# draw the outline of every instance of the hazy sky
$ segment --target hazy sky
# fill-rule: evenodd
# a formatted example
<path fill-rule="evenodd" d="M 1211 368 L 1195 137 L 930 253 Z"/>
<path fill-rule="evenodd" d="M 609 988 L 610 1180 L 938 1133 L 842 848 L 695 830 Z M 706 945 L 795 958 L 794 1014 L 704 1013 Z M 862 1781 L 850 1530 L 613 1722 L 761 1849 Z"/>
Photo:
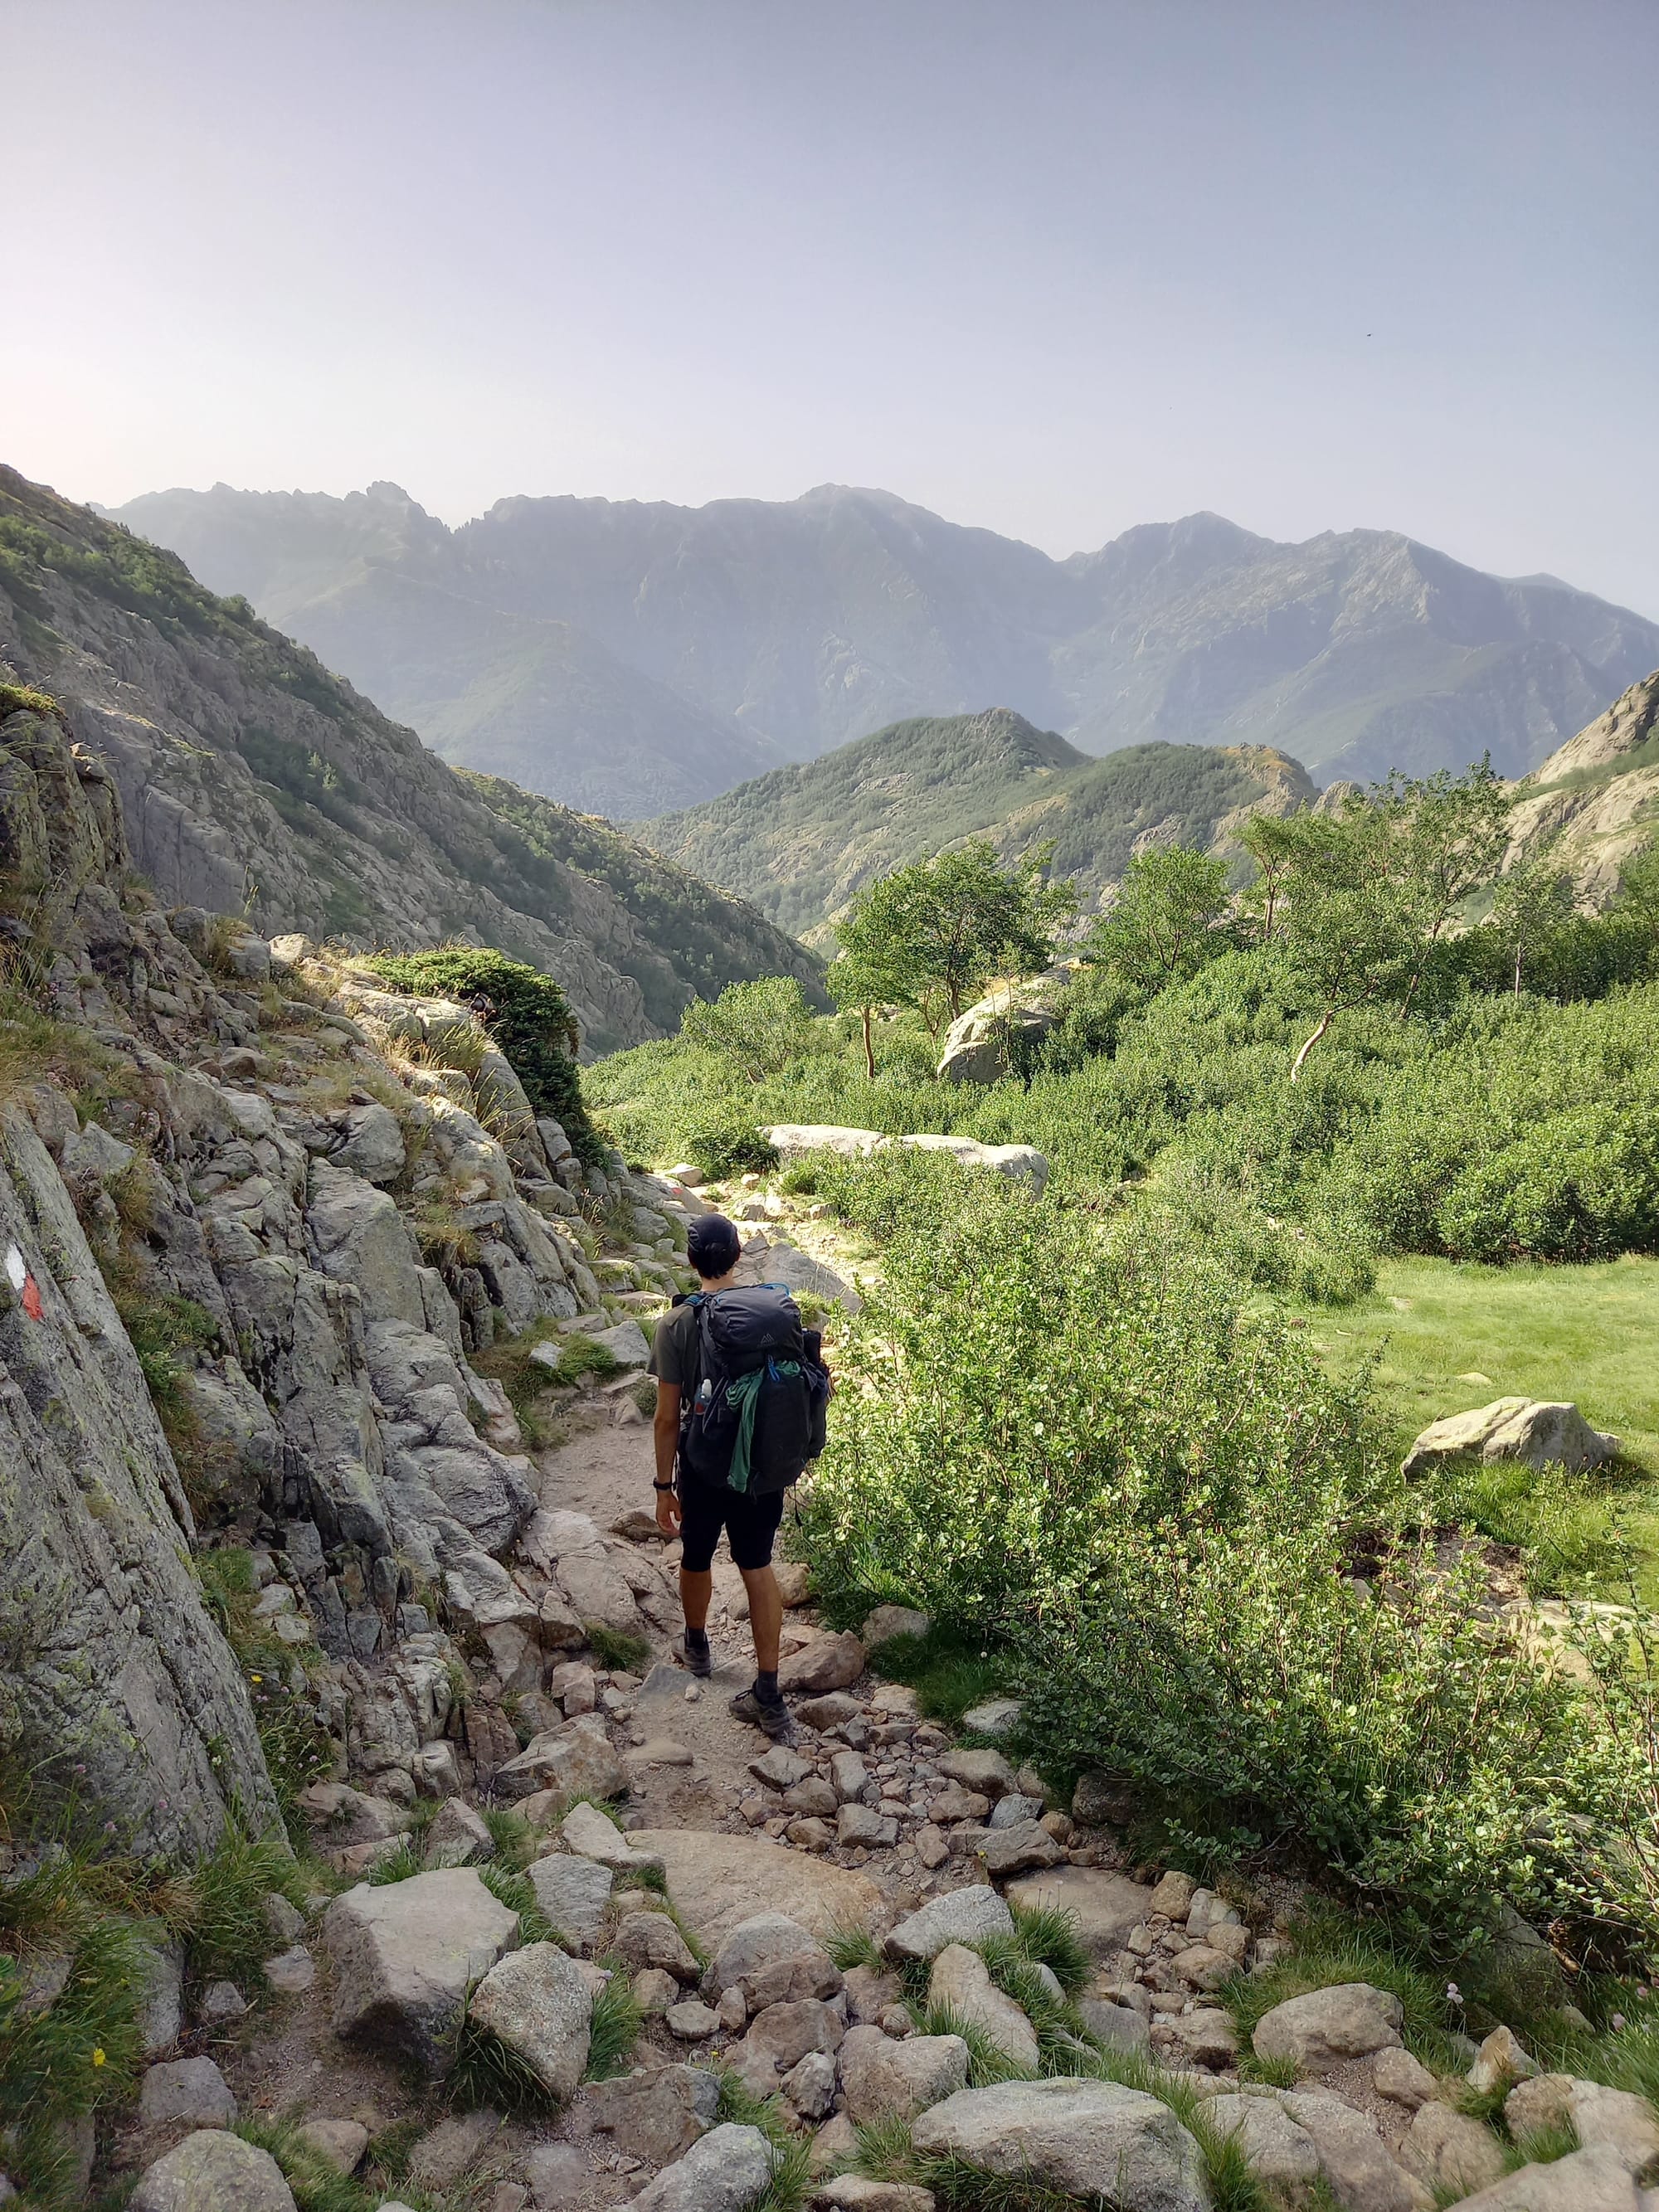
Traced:
<path fill-rule="evenodd" d="M 0 456 L 75 496 L 111 502 L 170 484 L 344 489 L 389 477 L 452 521 L 511 493 L 574 492 L 696 503 L 729 494 L 787 499 L 823 480 L 867 483 L 1063 553 L 1202 507 L 1282 538 L 1362 524 L 1397 527 L 1505 574 L 1544 568 L 1659 616 L 1659 199 L 1651 139 L 1659 5 L 1647 0 L 0 0 L 0 66 L 6 85 Z"/>

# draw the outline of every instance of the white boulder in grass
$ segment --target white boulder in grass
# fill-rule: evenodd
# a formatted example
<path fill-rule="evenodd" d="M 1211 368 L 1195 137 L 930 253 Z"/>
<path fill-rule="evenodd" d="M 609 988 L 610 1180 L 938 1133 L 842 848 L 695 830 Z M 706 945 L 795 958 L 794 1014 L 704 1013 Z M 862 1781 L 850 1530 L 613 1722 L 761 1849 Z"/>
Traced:
<path fill-rule="evenodd" d="M 1537 1468 L 1556 1463 L 1575 1471 L 1602 1466 L 1618 1455 L 1620 1438 L 1593 1429 L 1572 1401 L 1533 1401 L 1522 1397 L 1504 1397 L 1482 1407 L 1437 1419 L 1417 1437 L 1402 1465 L 1407 1478 L 1460 1454 L 1478 1452 L 1483 1461 L 1516 1460 Z"/>
<path fill-rule="evenodd" d="M 1105 2194 L 1139 2212 L 1209 2212 L 1210 2199 L 1200 2146 L 1167 2105 L 1150 2094 L 1113 2083 L 1073 2077 L 1056 2077 L 961 2091 L 921 2114 L 911 2130 L 916 2149 L 928 2156 L 954 2156 L 989 2174 L 1043 2185 L 1060 2194 L 1091 2201 Z"/>

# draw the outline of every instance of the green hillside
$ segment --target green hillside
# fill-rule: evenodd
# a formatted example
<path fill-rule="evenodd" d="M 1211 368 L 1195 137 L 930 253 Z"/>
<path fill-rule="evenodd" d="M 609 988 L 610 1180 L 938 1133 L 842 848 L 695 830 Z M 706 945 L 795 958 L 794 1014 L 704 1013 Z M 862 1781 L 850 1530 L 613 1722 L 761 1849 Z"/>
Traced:
<path fill-rule="evenodd" d="M 820 928 L 866 880 L 980 833 L 1012 854 L 1052 839 L 1058 872 L 1075 876 L 1088 899 L 1119 878 L 1139 843 L 1217 844 L 1237 816 L 1258 807 L 1284 812 L 1314 798 L 1314 786 L 1298 763 L 1267 748 L 1141 744 L 1097 761 L 1003 708 L 981 714 L 902 721 L 811 762 L 774 771 L 700 806 L 639 825 L 647 843 L 696 873 L 750 900 L 780 926 L 797 933 Z"/>

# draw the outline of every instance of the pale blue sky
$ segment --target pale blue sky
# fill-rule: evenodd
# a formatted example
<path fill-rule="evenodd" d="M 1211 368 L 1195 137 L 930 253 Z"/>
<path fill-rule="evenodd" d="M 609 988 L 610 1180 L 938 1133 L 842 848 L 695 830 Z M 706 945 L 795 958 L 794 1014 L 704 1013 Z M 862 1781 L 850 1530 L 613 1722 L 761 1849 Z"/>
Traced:
<path fill-rule="evenodd" d="M 730 494 L 784 499 L 823 480 L 873 484 L 1061 553 L 1201 507 L 1281 538 L 1363 524 L 1398 527 L 1502 573 L 1547 570 L 1659 616 L 1659 203 L 1650 127 L 1659 27 L 1654 0 L 0 0 L 6 121 L 0 456 L 75 496 L 112 502 L 172 483 L 343 490 L 390 477 L 452 521 L 520 491 L 700 501 Z"/>

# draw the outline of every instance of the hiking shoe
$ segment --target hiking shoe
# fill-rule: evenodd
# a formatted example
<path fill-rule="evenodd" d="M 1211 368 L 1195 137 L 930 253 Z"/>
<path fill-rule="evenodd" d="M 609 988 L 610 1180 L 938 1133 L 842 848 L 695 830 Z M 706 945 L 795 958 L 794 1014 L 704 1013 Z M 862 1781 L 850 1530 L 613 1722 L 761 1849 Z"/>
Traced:
<path fill-rule="evenodd" d="M 683 1633 L 675 1641 L 672 1651 L 673 1659 L 693 1675 L 702 1679 L 708 1679 L 713 1673 L 712 1650 L 706 1640 L 700 1650 L 692 1648 Z"/>
<path fill-rule="evenodd" d="M 795 1741 L 797 1730 L 786 1703 L 781 1698 L 775 1704 L 762 1701 L 751 1687 L 730 1699 L 730 1711 L 739 1719 L 757 1728 L 773 1741 L 787 1743 Z"/>

